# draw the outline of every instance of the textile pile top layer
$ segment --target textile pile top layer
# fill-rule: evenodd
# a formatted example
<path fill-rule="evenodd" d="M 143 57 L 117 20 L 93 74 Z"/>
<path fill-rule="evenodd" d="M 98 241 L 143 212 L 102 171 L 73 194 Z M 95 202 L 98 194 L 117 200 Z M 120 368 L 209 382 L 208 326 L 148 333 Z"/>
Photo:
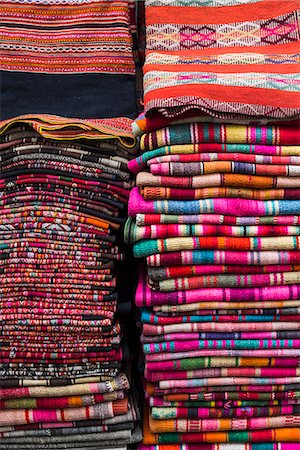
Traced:
<path fill-rule="evenodd" d="M 61 116 L 86 118 L 95 117 L 136 117 L 135 67 L 136 35 L 134 0 L 2 0 L 1 5 L 1 23 L 0 27 L 1 45 L 0 53 L 1 67 L 1 120 L 27 113 L 44 114 L 56 114 Z"/>
<path fill-rule="evenodd" d="M 126 163 L 136 151 L 135 141 L 130 131 L 131 121 L 127 119 L 89 121 L 67 121 L 57 117 L 46 116 L 38 118 L 28 116 L 1 124 L 0 135 L 1 184 L 0 217 L 1 334 L 0 371 L 0 449 L 91 449 L 111 446 L 126 450 L 127 444 L 141 440 L 141 433 L 137 424 L 139 417 L 134 394 L 130 389 L 130 356 L 122 325 L 122 317 L 127 317 L 131 307 L 128 297 L 121 294 L 122 261 L 124 252 L 119 230 L 125 220 L 129 190 L 133 186 Z"/>
<path fill-rule="evenodd" d="M 141 340 L 145 357 L 146 401 L 144 420 L 144 438 L 139 450 L 279 450 L 299 450 L 300 446 L 300 237 L 300 129 L 292 126 L 256 126 L 204 123 L 172 125 L 140 137 L 142 154 L 129 162 L 129 167 L 136 175 L 136 187 L 132 189 L 129 200 L 129 217 L 125 229 L 125 240 L 133 244 L 134 256 L 143 258 L 146 268 L 140 272 L 136 298 L 142 329 Z"/>
<path fill-rule="evenodd" d="M 295 0 L 285 1 L 263 0 L 146 0 L 146 58 L 144 68 L 144 91 L 146 120 L 139 123 L 144 131 L 150 131 L 177 121 L 187 120 L 192 117 L 200 121 L 252 121 L 264 123 L 272 121 L 299 119 L 300 98 L 299 93 L 299 2 Z"/>

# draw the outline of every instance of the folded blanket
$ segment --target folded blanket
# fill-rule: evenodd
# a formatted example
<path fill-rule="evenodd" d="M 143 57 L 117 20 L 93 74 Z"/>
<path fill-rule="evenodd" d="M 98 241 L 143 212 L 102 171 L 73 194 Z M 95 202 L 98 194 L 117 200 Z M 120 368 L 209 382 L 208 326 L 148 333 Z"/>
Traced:
<path fill-rule="evenodd" d="M 149 165 L 150 172 L 155 175 L 170 176 L 187 176 L 220 173 L 231 173 L 264 176 L 286 176 L 299 177 L 300 171 L 299 165 L 292 165 L 284 164 L 286 165 L 266 164 L 252 164 L 247 162 L 229 161 L 214 161 L 210 162 L 171 162 L 153 163 Z"/>
<path fill-rule="evenodd" d="M 274 308 L 279 309 L 285 307 L 299 307 L 299 300 L 287 300 L 279 301 L 273 300 L 265 301 L 261 300 L 247 301 L 222 301 L 208 301 L 206 300 L 202 302 L 196 301 L 193 303 L 169 305 L 166 304 L 162 305 L 153 306 L 153 310 L 157 313 L 162 314 L 191 314 L 196 314 L 199 309 L 208 310 L 220 308 L 227 308 L 229 311 L 238 309 L 243 310 L 249 308 L 255 308 L 258 306 L 262 308 L 273 310 Z M 211 320 L 216 319 L 212 314 Z M 265 290 L 265 288 L 253 288 L 258 289 Z M 195 291 L 186 291 L 187 293 L 192 292 L 197 292 Z M 243 292 L 241 292 L 239 296 L 243 296 Z M 164 291 L 160 294 L 166 294 Z M 255 292 L 259 295 L 258 291 Z M 208 294 L 210 292 L 205 292 Z"/>
<path fill-rule="evenodd" d="M 236 275 L 206 275 L 202 276 L 178 278 L 171 280 L 160 281 L 156 283 L 149 283 L 151 287 L 162 292 L 194 289 L 212 287 L 243 287 L 241 288 L 255 286 L 260 287 L 265 286 L 280 285 L 282 284 L 287 285 L 300 282 L 300 272 L 287 272 L 283 273 L 258 274 Z"/>
<path fill-rule="evenodd" d="M 99 139 L 101 149 L 101 140 L 108 140 L 108 146 L 110 153 L 120 153 L 125 155 L 137 153 L 137 145 L 131 130 L 132 120 L 124 117 L 119 118 L 101 119 L 83 119 L 69 118 L 48 114 L 27 114 L 4 120 L 0 123 L 0 135 L 5 138 L 7 147 L 11 146 L 11 140 L 13 145 L 16 137 L 23 143 L 23 140 L 27 135 L 36 137 L 39 136 L 46 138 L 62 140 L 66 142 L 78 139 Z M 109 146 L 110 140 L 115 145 Z M 73 141 L 71 146 L 73 149 Z"/>
<path fill-rule="evenodd" d="M 201 419 L 189 420 L 177 419 L 171 420 L 167 419 L 161 420 L 155 420 L 150 417 L 149 422 L 150 430 L 155 433 L 177 432 L 178 433 L 196 433 L 202 431 L 209 431 L 209 432 L 221 430 L 229 430 L 229 432 L 236 430 L 240 431 L 243 430 L 268 429 L 289 427 L 294 428 L 295 426 L 299 426 L 300 420 L 299 416 L 293 415 L 295 416 L 263 417 L 256 418 L 256 417 L 244 419 L 240 418 L 238 419 L 234 418 L 230 419 Z"/>
<path fill-rule="evenodd" d="M 299 236 L 286 236 L 264 237 L 242 237 L 220 236 L 203 236 L 187 237 L 172 237 L 164 239 L 157 239 L 143 240 L 135 243 L 133 247 L 134 256 L 138 258 L 148 256 L 153 254 L 169 252 L 178 252 L 184 250 L 215 250 L 242 251 L 262 251 L 271 250 L 269 251 L 299 250 L 300 246 L 300 240 Z"/>
<path fill-rule="evenodd" d="M 126 222 L 124 229 L 124 237 L 127 243 L 131 243 L 145 239 L 165 239 L 171 237 L 178 237 L 182 238 L 186 236 L 238 236 L 236 237 L 253 236 L 257 237 L 266 236 L 297 236 L 300 232 L 300 226 L 286 226 L 274 225 L 276 226 L 267 225 L 231 226 L 215 224 L 210 225 L 190 224 L 165 224 L 157 225 L 137 226 L 133 220 L 130 217 Z"/>
<path fill-rule="evenodd" d="M 225 214 L 195 214 L 191 215 L 181 214 L 174 215 L 166 214 L 151 214 L 137 213 L 135 219 L 138 226 L 161 224 L 210 224 L 245 225 L 260 225 L 265 224 L 272 225 L 295 225 L 300 224 L 300 215 L 290 216 L 252 216 L 236 217 Z"/>
<path fill-rule="evenodd" d="M 100 383 L 96 383 L 84 384 L 84 383 L 67 386 L 35 386 L 10 389 L 1 389 L 1 399 L 24 398 L 31 397 L 35 398 L 44 397 L 61 397 L 77 395 L 86 395 L 100 393 L 111 392 L 129 388 L 129 382 L 125 374 L 120 374 L 113 380 Z"/>
<path fill-rule="evenodd" d="M 190 408 L 204 407 L 213 408 L 218 407 L 225 408 L 251 406 L 278 406 L 279 404 L 287 406 L 288 405 L 299 405 L 300 403 L 299 399 L 291 399 L 271 400 L 228 400 L 220 401 L 222 400 L 214 401 L 205 400 L 193 401 L 166 401 L 161 398 L 163 397 L 149 397 L 148 401 L 151 407 L 180 408 Z"/>
<path fill-rule="evenodd" d="M 68 396 L 52 398 L 51 397 L 37 398 L 23 398 L 4 400 L 0 400 L 0 405 L 1 409 L 50 409 L 67 408 L 87 406 L 91 406 L 95 404 L 105 402 L 123 399 L 125 395 L 122 391 L 116 391 L 111 393 L 75 396 Z"/>
<path fill-rule="evenodd" d="M 201 378 L 198 379 L 196 378 L 189 380 L 162 380 L 158 382 L 158 388 L 162 390 L 174 390 L 175 393 L 177 388 L 184 390 L 187 389 L 187 393 L 191 389 L 195 388 L 195 393 L 197 389 L 206 386 L 215 386 L 217 391 L 221 386 L 236 386 L 238 390 L 243 389 L 242 386 L 249 385 L 256 386 L 253 388 L 259 390 L 261 386 L 290 385 L 288 384 L 295 385 L 299 384 L 300 377 L 275 377 L 259 378 L 237 377 L 223 377 L 220 381 L 220 378 L 212 378 L 214 377 L 205 379 Z"/>
<path fill-rule="evenodd" d="M 232 409 L 210 408 L 159 408 L 155 407 L 151 409 L 151 417 L 155 420 L 184 419 L 189 419 L 193 420 L 211 418 L 238 418 L 269 417 L 287 415 L 297 415 L 299 410 L 299 405 L 289 405 L 291 406 L 271 407 L 273 408 L 263 407 L 231 408 Z"/>
<path fill-rule="evenodd" d="M 247 443 L 256 442 L 260 443 L 267 442 L 299 442 L 300 438 L 300 432 L 299 428 L 291 426 L 290 428 L 283 427 L 281 428 L 270 428 L 250 430 L 247 431 L 247 427 L 244 431 L 216 431 L 196 432 L 181 433 L 177 431 L 172 432 L 168 431 L 171 427 L 167 422 L 163 432 L 159 434 L 154 434 L 149 427 L 149 421 L 153 428 L 158 429 L 158 424 L 151 419 L 146 416 L 144 418 L 144 444 L 174 444 L 182 442 L 183 443 L 205 443 L 209 442 L 218 443 L 228 442 L 233 443 L 237 442 L 240 443 L 244 442 Z M 219 420 L 212 423 L 216 426 L 219 425 Z M 227 424 L 230 426 L 231 420 L 227 420 Z M 274 422 L 276 423 L 277 417 Z"/>
<path fill-rule="evenodd" d="M 167 342 L 187 341 L 206 340 L 224 340 L 228 339 L 237 340 L 249 339 L 250 340 L 254 339 L 269 340 L 273 339 L 277 340 L 286 339 L 300 339 L 300 331 L 291 330 L 284 330 L 286 331 L 270 332 L 257 332 L 223 333 L 173 333 L 156 336 L 158 337 L 150 336 L 145 336 L 143 333 L 141 337 L 141 342 L 144 344 L 155 344 Z"/>
<path fill-rule="evenodd" d="M 253 323 L 253 326 L 259 326 L 260 323 L 266 323 L 268 327 L 269 322 L 275 322 L 276 326 L 282 322 L 298 321 L 300 308 L 298 307 L 284 307 L 279 309 L 264 309 L 254 308 L 251 310 L 248 308 L 237 310 L 223 309 L 225 310 L 212 310 L 208 309 L 200 312 L 196 311 L 192 314 L 187 315 L 181 314 L 175 315 L 174 313 L 167 317 L 165 315 L 155 314 L 150 314 L 147 312 L 142 312 L 142 319 L 144 323 L 143 327 L 147 324 L 158 324 L 158 330 L 165 329 L 160 326 L 164 326 L 179 325 L 175 330 L 181 330 L 182 324 L 187 324 L 188 328 L 192 324 L 192 326 L 210 330 L 215 328 L 208 323 L 210 322 L 220 322 L 221 327 L 228 321 L 230 324 L 229 330 L 239 330 L 244 328 L 243 323 Z M 238 322 L 242 322 L 241 328 L 239 328 Z"/>
<path fill-rule="evenodd" d="M 246 216 L 250 215 L 255 216 L 293 215 L 299 213 L 300 204 L 300 200 L 281 200 L 265 201 L 241 199 L 226 199 L 228 198 L 207 200 L 182 201 L 170 200 L 166 202 L 158 200 L 156 201 L 145 201 L 139 193 L 138 188 L 133 188 L 130 194 L 128 209 L 129 216 L 133 217 L 140 212 L 156 214 L 185 214 L 189 215 L 200 214 L 228 214 L 234 216 Z"/>
<path fill-rule="evenodd" d="M 294 161 L 293 157 L 297 157 L 296 162 L 300 154 L 300 147 L 295 145 L 290 145 L 286 146 L 278 145 L 241 144 L 237 143 L 233 144 L 227 143 L 196 143 L 192 142 L 189 144 L 175 144 L 161 147 L 146 151 L 140 155 L 128 162 L 129 169 L 135 174 L 141 171 L 152 161 L 165 162 L 165 159 L 177 161 L 186 160 L 190 161 L 197 160 L 211 160 L 212 157 L 215 160 L 236 160 L 236 158 L 249 161 L 249 157 L 253 162 L 264 161 L 267 157 L 270 163 L 274 161 L 277 163 L 287 157 Z"/>
<path fill-rule="evenodd" d="M 212 187 L 196 189 L 182 189 L 174 187 L 166 187 L 146 186 L 139 189 L 140 194 L 144 197 L 145 200 L 159 200 L 163 199 L 182 200 L 182 199 L 189 200 L 208 198 L 240 198 L 260 200 L 276 200 L 285 199 L 296 200 L 300 198 L 300 188 L 291 189 L 291 188 L 267 189 L 259 190 L 261 189 L 226 187 Z M 221 182 L 227 181 L 224 177 Z"/>
<path fill-rule="evenodd" d="M 157 253 L 147 257 L 147 265 L 155 267 L 164 266 L 164 267 L 177 266 L 184 263 L 186 265 L 217 264 L 239 264 L 249 266 L 260 264 L 268 265 L 279 264 L 298 264 L 300 261 L 300 256 L 298 251 L 277 251 L 273 250 L 261 251 L 250 251 L 216 250 L 185 250 L 175 252 Z"/>
<path fill-rule="evenodd" d="M 138 449 L 141 450 L 279 450 L 277 449 L 286 450 L 297 450 L 298 443 L 291 443 L 277 442 L 275 443 L 262 444 L 256 443 L 254 444 L 248 443 L 214 444 L 207 443 L 191 444 L 171 444 L 151 445 L 139 444 Z"/>
<path fill-rule="evenodd" d="M 299 177 L 292 178 L 281 176 L 275 176 L 247 175 L 235 173 L 218 173 L 190 176 L 183 177 L 179 176 L 157 175 L 146 172 L 139 172 L 136 179 L 136 183 L 140 188 L 149 187 L 171 187 L 175 188 L 179 186 L 184 189 L 196 189 L 212 187 L 223 187 L 255 189 L 263 189 L 269 190 L 275 188 L 277 189 L 290 188 L 294 189 L 299 187 Z"/>
<path fill-rule="evenodd" d="M 192 358 L 196 357 L 209 356 L 224 356 L 247 357 L 253 356 L 256 357 L 297 357 L 299 353 L 298 349 L 255 349 L 248 350 L 246 349 L 215 349 L 211 348 L 213 349 L 197 350 L 190 351 L 187 353 L 186 351 L 180 352 L 167 352 L 155 354 L 156 353 L 146 354 L 146 362 L 160 361 L 164 361 L 177 360 L 189 357 Z"/>
<path fill-rule="evenodd" d="M 155 268 L 153 267 L 148 267 L 147 272 L 149 278 L 149 282 L 154 284 L 159 281 L 172 279 L 173 283 L 177 277 L 195 277 L 200 275 L 213 274 L 221 274 L 225 273 L 230 274 L 238 274 L 242 275 L 247 274 L 251 275 L 276 272 L 274 273 L 295 272 L 300 271 L 300 266 L 284 264 L 280 265 L 261 265 L 248 267 L 246 266 L 241 267 L 232 265 L 222 265 L 190 265 L 186 266 L 164 267 Z"/>
<path fill-rule="evenodd" d="M 60 422 L 77 420 L 96 419 L 102 419 L 112 417 L 119 414 L 124 414 L 129 408 L 128 398 L 121 400 L 117 400 L 113 402 L 100 403 L 96 405 L 84 407 L 60 409 L 36 410 L 19 409 L 17 410 L 6 410 L 0 411 L 0 422 L 1 426 L 15 424 L 22 424 L 40 422 Z"/>
<path fill-rule="evenodd" d="M 298 339 L 279 340 L 271 339 L 272 340 L 264 339 L 245 339 L 237 340 L 239 339 L 231 340 L 232 339 L 224 340 L 211 339 L 205 340 L 192 340 L 186 341 L 175 341 L 159 343 L 145 344 L 142 346 L 147 359 L 148 354 L 152 355 L 156 353 L 161 353 L 174 352 L 174 353 L 186 351 L 188 356 L 189 351 L 208 349 L 254 349 L 252 350 L 269 348 L 272 349 L 283 349 L 287 348 L 296 349 L 300 347 L 300 340 Z"/>
<path fill-rule="evenodd" d="M 103 433 L 95 430 L 95 433 L 92 429 L 91 433 L 84 433 L 80 434 L 76 433 L 75 435 L 71 434 L 58 436 L 45 436 L 41 437 L 37 436 L 20 437 L 4 438 L 1 439 L 0 448 L 4 446 L 4 445 L 12 447 L 18 445 L 26 448 L 26 445 L 31 445 L 31 449 L 33 445 L 47 445 L 57 444 L 63 446 L 67 443 L 73 445 L 75 442 L 77 447 L 80 443 L 81 445 L 85 445 L 90 442 L 94 445 L 96 439 L 101 441 L 101 443 L 106 441 L 108 439 L 115 439 L 117 442 L 121 440 L 125 441 L 130 442 L 131 430 L 119 430 L 111 432 L 109 431 Z"/>
<path fill-rule="evenodd" d="M 270 322 L 246 323 L 248 324 L 230 322 L 231 318 L 229 315 L 226 319 L 228 321 L 224 323 L 215 322 L 201 323 L 179 323 L 160 325 L 155 325 L 144 323 L 143 318 L 145 321 L 145 316 L 142 315 L 143 327 L 143 336 L 152 336 L 157 339 L 160 335 L 167 336 L 172 333 L 177 335 L 198 333 L 203 334 L 203 332 L 211 332 L 211 334 L 224 333 L 231 333 L 235 335 L 240 335 L 255 333 L 279 332 L 281 330 L 288 330 L 292 333 L 292 330 L 300 330 L 300 325 L 295 316 L 295 321 L 290 320 L 281 322 Z"/>
<path fill-rule="evenodd" d="M 135 81 L 135 64 L 133 52 L 134 13 L 130 13 L 135 4 L 129 0 L 115 1 L 103 1 L 57 2 L 50 7 L 46 2 L 21 2 L 15 12 L 15 2 L 6 0 L 3 6 L 3 25 L 6 30 L 3 36 L 3 48 L 1 52 L 1 74 L 2 86 L 5 93 L 2 98 L 2 119 L 12 117 L 29 112 L 57 114 L 68 117 L 105 117 L 136 116 Z M 116 97 L 116 90 L 121 86 L 121 94 Z M 25 83 L 27 90 L 22 89 Z M 71 94 L 78 91 L 78 95 Z"/>
<path fill-rule="evenodd" d="M 269 166 L 284 165 L 293 165 L 298 166 L 300 162 L 300 157 L 293 155 L 278 155 L 260 154 L 254 150 L 254 153 L 240 153 L 236 152 L 232 154 L 225 151 L 226 146 L 223 144 L 222 152 L 213 152 L 209 153 L 210 147 L 212 151 L 214 145 L 215 145 L 216 149 L 221 146 L 217 144 L 206 144 L 205 147 L 205 153 L 196 153 L 188 154 L 187 152 L 166 154 L 161 156 L 157 156 L 147 160 L 147 165 L 151 172 L 153 165 L 166 164 L 170 167 L 179 164 L 183 165 L 188 164 L 192 164 L 192 167 L 198 167 L 193 165 L 196 164 L 200 165 L 202 162 L 206 167 L 205 163 L 219 162 L 234 163 L 244 163 L 249 164 Z M 266 146 L 252 146 L 256 149 L 260 148 L 264 149 L 269 147 Z M 144 158 L 151 153 L 150 151 L 143 154 Z M 138 157 L 136 159 L 128 163 L 129 168 Z M 235 145 L 238 152 L 239 145 Z M 171 149 L 175 147 L 166 147 Z M 241 145 L 242 149 L 245 146 Z M 183 146 L 184 149 L 187 146 Z M 151 151 L 156 152 L 157 150 Z M 208 151 L 206 148 L 207 145 Z"/>
<path fill-rule="evenodd" d="M 259 392 L 258 390 L 249 392 L 235 392 L 228 390 L 228 392 L 195 392 L 194 394 L 188 393 L 182 394 L 184 393 L 164 394 L 163 397 L 163 401 L 184 401 L 207 400 L 221 400 L 225 401 L 230 400 L 272 400 L 276 399 L 278 400 L 292 398 L 300 398 L 300 392 L 294 390 L 283 392 Z"/>
<path fill-rule="evenodd" d="M 186 291 L 181 291 L 169 293 L 163 293 L 152 291 L 147 285 L 146 281 L 143 276 L 143 271 L 140 271 L 139 282 L 136 294 L 136 304 L 141 307 L 142 306 L 169 305 L 172 310 L 172 305 L 187 305 L 190 303 L 204 301 L 209 305 L 212 302 L 223 302 L 228 303 L 238 301 L 249 302 L 253 301 L 260 302 L 264 301 L 289 300 L 298 299 L 300 294 L 300 285 L 296 284 L 288 286 L 283 286 L 269 287 L 267 290 L 263 288 L 246 288 L 242 289 L 234 288 L 209 288 Z"/>
<path fill-rule="evenodd" d="M 207 123 L 187 123 L 189 124 L 176 125 L 157 130 L 142 136 L 140 144 L 142 151 L 154 150 L 168 145 L 197 144 L 205 143 L 212 144 L 246 144 L 278 146 L 284 145 L 299 146 L 300 142 L 300 137 L 299 128 L 287 125 L 277 126 L 253 126 Z"/>
<path fill-rule="evenodd" d="M 210 117 L 219 119 L 266 121 L 299 117 L 297 87 L 297 48 L 299 44 L 299 28 L 296 18 L 299 7 L 297 2 L 273 4 L 268 0 L 256 1 L 249 1 L 245 7 L 239 2 L 224 3 L 212 2 L 202 4 L 191 2 L 183 6 L 182 1 L 166 2 L 152 0 L 146 3 L 146 57 L 144 70 L 145 109 L 147 129 L 153 129 L 162 117 L 171 121 L 191 117 Z M 279 22 L 283 29 L 278 29 Z"/>
<path fill-rule="evenodd" d="M 149 377 L 150 375 L 149 381 L 155 382 L 159 381 L 180 380 L 180 381 L 187 380 L 194 380 L 198 378 L 206 378 L 215 377 L 224 378 L 232 376 L 233 377 L 247 377 L 270 378 L 282 376 L 300 376 L 300 368 L 290 367 L 285 368 L 283 367 L 273 367 L 267 368 L 261 367 L 246 367 L 240 366 L 238 367 L 231 367 L 211 368 L 186 371 L 158 371 L 148 372 Z M 160 387 L 164 387 L 161 384 Z"/>

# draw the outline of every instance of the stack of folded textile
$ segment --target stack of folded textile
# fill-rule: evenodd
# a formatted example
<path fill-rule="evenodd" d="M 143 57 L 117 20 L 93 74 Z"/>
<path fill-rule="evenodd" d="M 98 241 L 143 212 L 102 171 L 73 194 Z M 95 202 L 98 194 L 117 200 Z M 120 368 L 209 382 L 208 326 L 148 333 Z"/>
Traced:
<path fill-rule="evenodd" d="M 299 381 L 300 329 L 300 251 L 300 134 L 297 122 L 300 116 L 299 77 L 299 2 L 266 0 L 145 0 L 146 42 L 144 73 L 144 112 L 134 123 L 134 132 L 141 135 L 142 155 L 129 163 L 130 169 L 137 174 L 137 187 L 133 189 L 129 202 L 129 220 L 125 229 L 126 239 L 133 244 L 134 256 L 146 259 L 146 269 L 140 273 L 135 303 L 141 308 L 142 340 L 146 360 L 145 369 L 147 406 L 145 411 L 143 450 L 189 450 L 300 449 Z"/>
<path fill-rule="evenodd" d="M 130 131 L 131 121 L 127 119 L 83 121 L 47 116 L 37 118 L 28 116 L 2 123 L 0 133 L 1 182 L 0 251 L 1 288 L 0 415 L 0 449 L 64 449 L 115 447 L 122 450 L 129 444 L 140 440 L 140 432 L 137 425 L 138 414 L 133 393 L 130 389 L 130 356 L 122 335 L 121 318 L 130 312 L 130 302 L 120 295 L 119 279 L 124 251 L 118 230 L 125 220 L 129 191 L 132 185 L 126 162 L 136 153 L 135 141 Z"/>
<path fill-rule="evenodd" d="M 141 155 L 129 162 L 129 167 L 136 175 L 136 186 L 131 192 L 129 202 L 129 217 L 125 229 L 125 239 L 133 244 L 134 255 L 145 260 L 146 268 L 140 272 L 135 304 L 141 308 L 142 340 L 145 357 L 146 398 L 147 402 L 144 420 L 144 440 L 139 449 L 164 449 L 207 450 L 224 449 L 217 443 L 236 443 L 229 449 L 299 449 L 300 445 L 300 250 L 300 129 L 292 126 L 255 126 L 203 123 L 192 123 L 172 126 L 141 136 Z M 261 447 L 249 446 L 248 442 L 259 443 Z"/>

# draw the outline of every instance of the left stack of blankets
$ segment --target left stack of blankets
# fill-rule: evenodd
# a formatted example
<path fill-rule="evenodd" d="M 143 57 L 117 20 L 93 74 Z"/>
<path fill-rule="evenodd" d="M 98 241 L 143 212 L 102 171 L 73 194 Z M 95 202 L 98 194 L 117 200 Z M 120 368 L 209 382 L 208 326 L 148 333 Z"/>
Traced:
<path fill-rule="evenodd" d="M 146 42 L 144 73 L 144 113 L 135 122 L 134 131 L 141 134 L 141 155 L 128 164 L 137 177 L 129 201 L 129 219 L 126 228 L 126 239 L 133 244 L 134 255 L 144 260 L 147 269 L 141 271 L 135 302 L 141 308 L 142 342 L 145 356 L 146 402 L 143 443 L 138 450 L 300 450 L 299 370 L 300 356 L 300 270 L 300 252 L 299 227 L 300 223 L 299 42 L 299 1 L 245 0 L 145 0 Z"/>
<path fill-rule="evenodd" d="M 127 119 L 115 119 L 92 121 L 70 120 L 53 116 L 34 117 L 24 116 L 1 124 L 1 180 L 0 249 L 1 286 L 0 449 L 88 449 L 113 447 L 124 450 L 127 444 L 141 440 L 137 424 L 138 414 L 129 383 L 129 353 L 124 342 L 119 318 L 129 311 L 127 299 L 120 299 L 117 287 L 119 267 L 124 254 L 118 231 L 125 219 L 129 192 L 132 185 L 126 163 L 136 152 L 135 140 L 130 132 L 131 121 Z"/>
<path fill-rule="evenodd" d="M 129 166 L 136 175 L 136 186 L 130 193 L 125 239 L 133 244 L 134 256 L 146 261 L 146 270 L 141 270 L 136 295 L 136 305 L 141 308 L 142 341 L 145 357 L 146 401 L 143 442 L 139 450 L 279 450 L 300 450 L 299 366 L 300 346 L 299 298 L 300 292 L 300 241 L 299 237 L 300 211 L 299 191 L 300 181 L 300 133 L 296 126 L 255 126 L 203 123 L 193 123 L 170 126 L 141 136 L 141 155 L 129 162 Z"/>

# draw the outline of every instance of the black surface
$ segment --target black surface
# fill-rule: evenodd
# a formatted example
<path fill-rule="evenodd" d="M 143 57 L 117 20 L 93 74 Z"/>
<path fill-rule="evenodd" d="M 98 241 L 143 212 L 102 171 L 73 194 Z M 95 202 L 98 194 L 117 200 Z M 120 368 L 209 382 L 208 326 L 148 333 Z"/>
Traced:
<path fill-rule="evenodd" d="M 123 117 L 135 118 L 137 114 L 136 104 L 135 77 L 131 75 L 89 74 L 50 74 L 10 72 L 0 71 L 1 102 L 0 115 L 2 120 L 25 114 L 50 114 L 68 117 L 81 118 L 100 118 Z"/>

